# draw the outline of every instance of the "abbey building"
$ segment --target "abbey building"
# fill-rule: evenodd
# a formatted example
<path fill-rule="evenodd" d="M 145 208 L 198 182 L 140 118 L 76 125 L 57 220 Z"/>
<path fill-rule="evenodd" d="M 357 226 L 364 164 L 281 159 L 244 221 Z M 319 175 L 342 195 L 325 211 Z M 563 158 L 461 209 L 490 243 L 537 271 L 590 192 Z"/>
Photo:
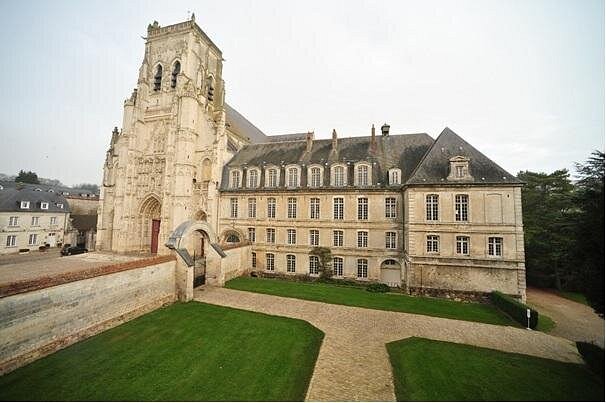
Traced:
<path fill-rule="evenodd" d="M 221 247 L 231 249 L 246 245 L 240 264 L 244 271 L 318 275 L 319 258 L 309 252 L 317 246 L 331 249 L 334 276 L 365 281 L 377 281 L 409 290 L 488 292 L 495 289 L 525 299 L 525 275 L 521 197 L 522 183 L 446 127 L 435 139 L 424 133 L 392 134 L 388 125 L 370 129 L 367 137 L 345 137 L 334 131 L 330 139 L 316 139 L 313 132 L 270 137 L 262 132 L 226 103 L 221 51 L 192 20 L 165 27 L 150 25 L 136 89 L 125 102 L 122 130 L 114 129 L 105 162 L 97 235 L 97 249 L 119 252 L 171 253 L 164 245 L 173 230 L 187 220 L 203 221 L 216 232 Z M 190 246 L 201 256 L 214 252 L 203 244 Z"/>

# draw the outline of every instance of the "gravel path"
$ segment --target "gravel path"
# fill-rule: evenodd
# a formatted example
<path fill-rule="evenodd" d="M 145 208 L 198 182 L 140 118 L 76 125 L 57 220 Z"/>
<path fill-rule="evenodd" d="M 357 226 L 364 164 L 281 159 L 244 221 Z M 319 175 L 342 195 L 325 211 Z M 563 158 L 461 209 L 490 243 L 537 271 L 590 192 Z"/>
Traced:
<path fill-rule="evenodd" d="M 605 324 L 604 320 L 594 313 L 593 309 L 583 304 L 569 300 L 547 290 L 528 287 L 527 290 L 527 302 L 541 312 L 552 318 L 556 323 L 556 327 L 548 333 L 553 335 L 563 337 L 573 341 L 584 341 L 596 343 L 604 349 L 605 335 Z"/>
<path fill-rule="evenodd" d="M 196 301 L 305 320 L 324 332 L 325 336 L 307 394 L 307 401 L 395 401 L 391 368 L 385 343 L 413 336 L 462 343 L 576 363 L 582 362 L 573 343 L 567 340 L 538 332 L 517 328 L 431 317 L 427 316 L 336 305 L 220 288 L 207 287 L 195 290 Z"/>

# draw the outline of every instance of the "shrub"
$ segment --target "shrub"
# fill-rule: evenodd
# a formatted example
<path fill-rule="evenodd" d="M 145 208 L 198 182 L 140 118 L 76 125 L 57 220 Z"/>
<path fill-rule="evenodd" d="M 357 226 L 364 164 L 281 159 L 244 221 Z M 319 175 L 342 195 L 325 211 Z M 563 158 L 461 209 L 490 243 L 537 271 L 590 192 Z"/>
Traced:
<path fill-rule="evenodd" d="M 577 349 L 592 372 L 604 379 L 605 357 L 605 351 L 600 347 L 594 344 L 585 342 L 576 342 Z"/>
<path fill-rule="evenodd" d="M 26 248 L 21 248 L 20 250 L 19 248 L 19 253 L 25 253 L 30 251 L 30 249 Z"/>
<path fill-rule="evenodd" d="M 383 293 L 391 291 L 388 285 L 381 283 L 372 283 L 366 287 L 366 290 L 370 292 L 379 293 Z"/>
<path fill-rule="evenodd" d="M 38 248 L 40 252 L 45 252 L 47 249 L 48 248 L 44 245 L 40 245 L 42 246 L 38 246 L 40 247 Z"/>
<path fill-rule="evenodd" d="M 491 299 L 494 305 L 513 319 L 525 327 L 528 326 L 527 309 L 530 309 L 530 322 L 529 327 L 532 329 L 536 329 L 538 322 L 538 312 L 519 301 L 511 297 L 497 291 L 493 291 L 491 294 Z"/>

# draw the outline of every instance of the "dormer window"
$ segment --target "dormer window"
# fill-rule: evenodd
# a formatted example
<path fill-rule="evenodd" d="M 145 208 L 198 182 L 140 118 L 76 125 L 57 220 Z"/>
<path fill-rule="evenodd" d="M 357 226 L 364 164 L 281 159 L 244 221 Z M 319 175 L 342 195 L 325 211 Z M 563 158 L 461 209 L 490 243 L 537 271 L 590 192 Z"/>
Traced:
<path fill-rule="evenodd" d="M 299 186 L 299 169 L 296 167 L 291 167 L 287 168 L 287 186 L 290 188 L 294 188 Z"/>
<path fill-rule="evenodd" d="M 236 170 L 232 170 L 234 171 L 231 171 L 230 180 L 230 187 L 233 188 L 238 188 L 240 185 L 240 171 Z"/>
<path fill-rule="evenodd" d="M 471 180 L 474 178 L 470 175 L 469 168 L 469 158 L 461 156 L 457 156 L 449 159 L 450 165 L 450 171 L 447 180 Z"/>
<path fill-rule="evenodd" d="M 363 163 L 356 165 L 355 169 L 356 175 L 355 177 L 356 181 L 356 186 L 369 186 L 371 178 L 371 170 L 368 164 Z"/>
<path fill-rule="evenodd" d="M 0 190 L 3 190 L 4 188 L 1 184 L 0 186 Z"/>
<path fill-rule="evenodd" d="M 64 204 L 62 203 L 57 203 L 57 207 L 60 209 L 63 209 L 64 208 Z"/>
<path fill-rule="evenodd" d="M 154 91 L 158 91 L 161 89 L 162 73 L 162 66 L 163 65 L 159 64 L 156 69 L 156 72 L 154 76 Z"/>
<path fill-rule="evenodd" d="M 20 208 L 23 209 L 29 209 L 30 207 L 30 202 L 28 201 L 21 201 L 20 204 Z"/>
<path fill-rule="evenodd" d="M 173 67 L 173 69 L 171 77 L 171 88 L 176 88 L 177 82 L 177 77 L 180 72 L 180 67 L 181 69 L 180 62 L 178 61 L 176 61 Z"/>
<path fill-rule="evenodd" d="M 389 185 L 400 185 L 401 183 L 401 170 L 397 168 L 393 168 L 388 171 L 389 181 Z"/>
<path fill-rule="evenodd" d="M 43 190 L 39 188 L 35 188 L 34 190 L 38 192 L 41 192 Z"/>
<path fill-rule="evenodd" d="M 259 179 L 259 171 L 256 169 L 250 169 L 248 172 L 248 188 L 256 188 L 258 187 Z"/>
<path fill-rule="evenodd" d="M 346 167 L 342 165 L 337 165 L 332 167 L 332 186 L 336 187 L 340 187 L 345 186 L 347 180 L 346 177 Z"/>
<path fill-rule="evenodd" d="M 273 188 L 278 186 L 279 176 L 279 172 L 277 168 L 268 168 L 266 171 L 266 187 Z"/>
<path fill-rule="evenodd" d="M 49 194 L 50 193 L 54 193 L 55 192 L 54 189 L 50 188 L 52 189 L 48 189 Z"/>
<path fill-rule="evenodd" d="M 308 173 L 309 177 L 308 186 L 313 187 L 321 187 L 322 185 L 322 168 L 317 166 L 314 166 L 310 168 Z"/>
<path fill-rule="evenodd" d="M 41 202 L 40 208 L 43 210 L 48 210 L 49 206 L 49 203 L 47 202 Z"/>
<path fill-rule="evenodd" d="M 63 190 L 62 195 L 68 196 L 70 193 L 65 191 L 64 192 Z"/>

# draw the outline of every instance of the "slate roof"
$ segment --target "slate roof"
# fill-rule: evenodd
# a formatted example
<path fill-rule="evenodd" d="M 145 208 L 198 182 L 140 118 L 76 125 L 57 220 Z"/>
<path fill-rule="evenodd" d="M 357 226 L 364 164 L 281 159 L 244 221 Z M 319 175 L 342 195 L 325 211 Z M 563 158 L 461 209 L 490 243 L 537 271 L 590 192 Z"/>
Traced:
<path fill-rule="evenodd" d="M 267 141 L 267 136 L 259 129 L 241 114 L 236 110 L 226 103 L 225 105 L 226 119 L 226 123 L 229 129 L 241 136 L 249 139 L 251 143 L 258 143 Z"/>
<path fill-rule="evenodd" d="M 300 141 L 305 140 L 308 133 L 290 133 L 292 134 L 272 135 L 268 136 L 266 141 L 273 142 L 294 141 Z"/>
<path fill-rule="evenodd" d="M 433 145 L 428 151 L 416 169 L 406 183 L 409 185 L 414 184 L 450 184 L 454 183 L 475 184 L 523 184 L 520 180 L 506 171 L 468 143 L 446 126 Z M 473 179 L 469 180 L 448 180 L 450 166 L 449 159 L 458 156 L 469 157 L 469 173 Z"/>
<path fill-rule="evenodd" d="M 17 184 L 11 181 L 0 181 L 1 190 L 0 191 L 0 211 L 5 212 L 50 212 L 65 213 L 69 212 L 69 204 L 64 196 L 57 191 L 49 192 L 48 189 L 53 187 L 43 185 L 23 184 Z M 30 209 L 20 209 L 20 201 L 30 201 Z M 49 208 L 44 210 L 40 208 L 42 202 L 49 202 Z M 57 204 L 63 204 L 63 208 L 58 207 Z M 41 189 L 39 191 L 34 189 Z"/>
<path fill-rule="evenodd" d="M 70 217 L 72 220 L 72 226 L 76 229 L 80 231 L 85 231 L 97 228 L 97 215 L 71 215 Z"/>

